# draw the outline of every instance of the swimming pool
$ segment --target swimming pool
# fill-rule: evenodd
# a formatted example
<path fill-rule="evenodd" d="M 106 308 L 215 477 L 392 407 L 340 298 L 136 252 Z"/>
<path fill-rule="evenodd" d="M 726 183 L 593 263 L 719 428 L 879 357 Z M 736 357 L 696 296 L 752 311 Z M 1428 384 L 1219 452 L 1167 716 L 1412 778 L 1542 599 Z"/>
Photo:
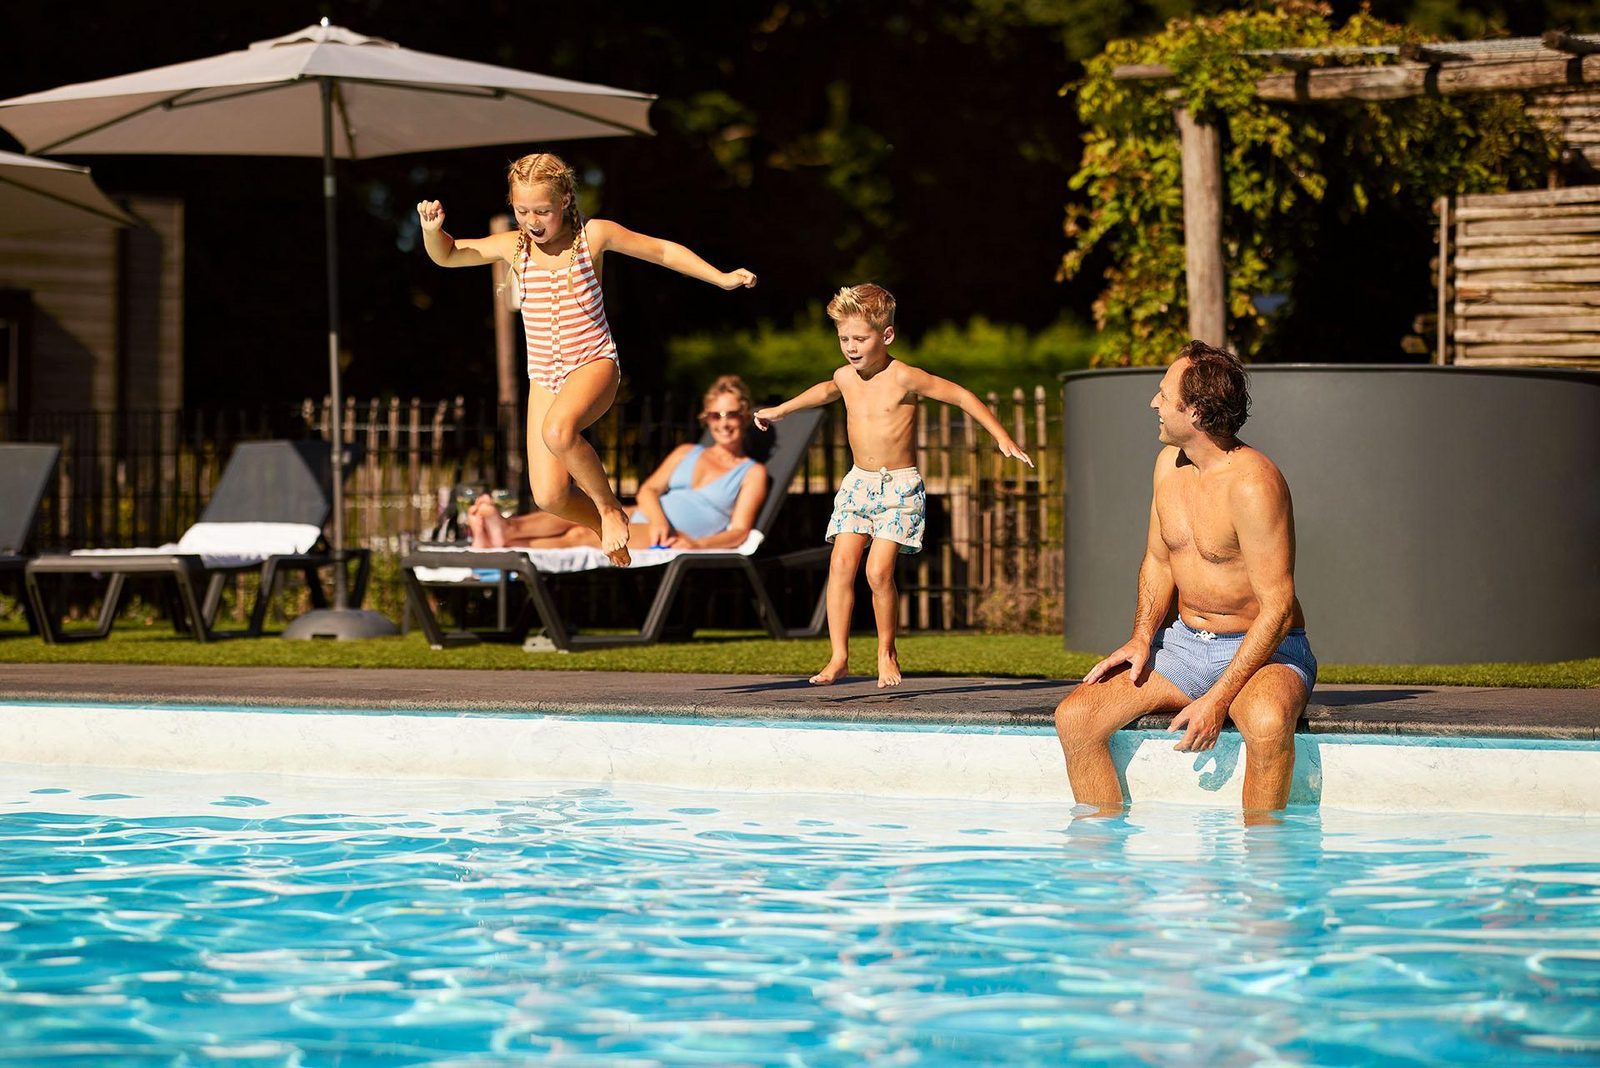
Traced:
<path fill-rule="evenodd" d="M 712 1063 L 836 1065 L 968 1062 L 1567 1064 L 1600 1059 L 1600 829 L 1592 819 L 1479 815 L 1408 816 L 1297 807 L 1276 823 L 1248 826 L 1231 810 L 1147 803 L 1116 819 L 1072 819 L 1062 806 L 792 793 L 734 793 L 626 785 L 352 781 L 6 766 L 0 792 L 0 1063 L 310 1065 Z"/>

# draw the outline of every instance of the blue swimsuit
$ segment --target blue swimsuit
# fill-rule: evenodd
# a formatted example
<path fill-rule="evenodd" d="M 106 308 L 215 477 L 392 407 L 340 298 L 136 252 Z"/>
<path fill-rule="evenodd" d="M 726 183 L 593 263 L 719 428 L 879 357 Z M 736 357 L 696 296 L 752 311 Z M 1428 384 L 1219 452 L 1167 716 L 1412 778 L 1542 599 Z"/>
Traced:
<path fill-rule="evenodd" d="M 675 530 L 692 538 L 701 538 L 727 530 L 731 522 L 731 513 L 744 479 L 755 461 L 747 458 L 721 476 L 697 488 L 692 486 L 693 475 L 704 446 L 696 445 L 680 461 L 669 476 L 668 489 L 660 498 L 663 511 Z M 630 520 L 635 523 L 649 523 L 648 517 L 636 509 Z"/>

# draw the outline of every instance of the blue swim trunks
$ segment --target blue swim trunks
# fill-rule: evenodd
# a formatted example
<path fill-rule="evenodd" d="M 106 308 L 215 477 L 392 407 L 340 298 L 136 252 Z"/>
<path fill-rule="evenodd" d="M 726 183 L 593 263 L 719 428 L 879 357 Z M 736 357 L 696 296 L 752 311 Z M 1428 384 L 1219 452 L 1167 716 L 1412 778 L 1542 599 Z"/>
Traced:
<path fill-rule="evenodd" d="M 922 477 L 916 467 L 870 471 L 853 466 L 845 476 L 835 498 L 835 507 L 824 538 L 831 544 L 839 533 L 855 533 L 899 543 L 901 553 L 915 553 L 921 550 L 925 524 L 926 492 Z"/>
<path fill-rule="evenodd" d="M 1228 668 L 1246 632 L 1219 634 L 1192 629 L 1180 618 L 1158 634 L 1152 643 L 1154 656 L 1152 670 L 1172 682 L 1193 700 L 1203 696 Z M 1303 627 L 1290 630 L 1267 663 L 1287 665 L 1301 677 L 1309 696 L 1313 689 L 1319 668 Z"/>

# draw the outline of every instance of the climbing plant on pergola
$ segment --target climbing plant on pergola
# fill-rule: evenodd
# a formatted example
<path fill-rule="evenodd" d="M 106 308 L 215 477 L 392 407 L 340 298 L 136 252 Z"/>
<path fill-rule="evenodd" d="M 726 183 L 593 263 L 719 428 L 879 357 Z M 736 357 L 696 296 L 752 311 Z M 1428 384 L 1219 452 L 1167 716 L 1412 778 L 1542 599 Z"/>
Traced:
<path fill-rule="evenodd" d="M 1541 38 L 1447 44 L 1422 42 L 1414 31 L 1360 13 L 1336 28 L 1323 5 L 1287 4 L 1273 11 L 1239 12 L 1170 23 L 1160 35 L 1113 42 L 1089 63 L 1076 100 L 1087 131 L 1083 159 L 1070 187 L 1087 199 L 1068 205 L 1065 227 L 1071 246 L 1061 265 L 1064 278 L 1078 274 L 1102 248 L 1112 261 L 1094 311 L 1101 336 L 1096 360 L 1104 365 L 1166 363 L 1189 337 L 1230 345 L 1248 357 L 1260 352 L 1270 324 L 1261 296 L 1290 292 L 1298 249 L 1307 245 L 1334 166 L 1356 213 L 1383 199 L 1422 213 L 1440 195 L 1536 187 L 1547 179 L 1556 148 L 1527 112 L 1522 91 L 1600 81 L 1600 40 L 1555 34 Z"/>

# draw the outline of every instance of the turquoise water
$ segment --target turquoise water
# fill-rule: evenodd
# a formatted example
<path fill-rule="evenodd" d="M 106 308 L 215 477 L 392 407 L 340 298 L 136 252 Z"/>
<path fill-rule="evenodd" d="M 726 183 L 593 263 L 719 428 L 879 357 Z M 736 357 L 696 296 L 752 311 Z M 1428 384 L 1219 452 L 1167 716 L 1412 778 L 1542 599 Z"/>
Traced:
<path fill-rule="evenodd" d="M 1145 804 L 1121 818 L 1084 820 L 1038 806 L 544 785 L 340 783 L 92 771 L 15 768 L 0 787 L 0 1063 L 65 1065 L 760 1064 L 804 1065 L 1111 1062 L 1139 1064 L 1600 1063 L 1600 826 L 1580 820 L 1291 811 L 1280 822 L 1247 827 L 1236 812 Z"/>

